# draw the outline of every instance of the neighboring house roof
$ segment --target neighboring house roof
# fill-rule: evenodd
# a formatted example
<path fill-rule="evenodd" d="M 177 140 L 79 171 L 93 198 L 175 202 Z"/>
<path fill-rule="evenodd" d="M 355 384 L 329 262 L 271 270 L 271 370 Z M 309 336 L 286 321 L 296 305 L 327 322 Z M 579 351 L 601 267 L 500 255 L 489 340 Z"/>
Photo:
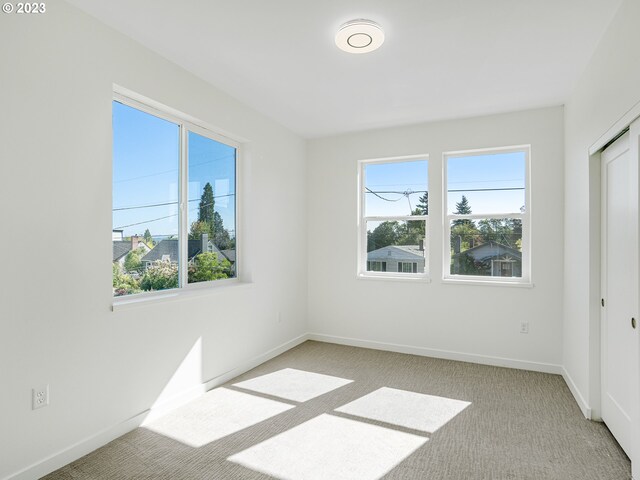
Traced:
<path fill-rule="evenodd" d="M 165 239 L 161 241 L 150 251 L 142 258 L 142 262 L 152 262 L 164 259 L 168 255 L 171 261 L 177 261 L 179 254 L 178 239 Z M 202 241 L 197 239 L 193 240 L 189 239 L 188 242 L 188 259 L 190 260 L 197 255 L 202 252 Z M 213 253 L 217 253 L 220 260 L 227 257 L 211 242 L 209 242 L 209 247 Z"/>
<path fill-rule="evenodd" d="M 113 246 L 113 262 L 117 261 L 129 253 L 132 249 L 132 244 L 131 240 L 118 240 L 112 242 Z M 140 241 L 138 244 L 138 248 L 143 247 L 147 252 L 151 250 L 146 243 Z"/>
<path fill-rule="evenodd" d="M 387 246 L 367 253 L 367 260 L 372 261 L 386 261 L 390 260 L 397 261 L 412 261 L 424 260 L 424 250 L 420 250 L 419 245 L 405 245 L 401 246 Z"/>
<path fill-rule="evenodd" d="M 113 241 L 113 262 L 117 261 L 128 253 L 131 249 L 131 241 Z"/>
<path fill-rule="evenodd" d="M 231 263 L 235 263 L 236 259 L 236 253 L 235 249 L 225 249 L 227 250 L 222 250 L 221 252 Z"/>
<path fill-rule="evenodd" d="M 490 242 L 476 246 L 454 255 L 456 257 L 465 254 L 469 254 L 477 260 L 486 260 L 507 255 L 521 261 L 522 257 L 522 253 L 517 249 L 495 242 Z"/>

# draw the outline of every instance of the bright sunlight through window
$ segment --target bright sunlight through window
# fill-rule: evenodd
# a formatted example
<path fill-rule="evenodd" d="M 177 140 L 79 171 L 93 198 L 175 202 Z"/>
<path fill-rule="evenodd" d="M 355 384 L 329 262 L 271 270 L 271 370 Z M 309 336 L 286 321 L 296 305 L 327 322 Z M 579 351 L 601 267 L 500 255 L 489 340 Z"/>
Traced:
<path fill-rule="evenodd" d="M 347 384 L 352 383 L 352 380 L 344 379 L 337 377 L 288 368 L 234 384 L 234 386 L 240 388 L 270 395 L 281 398 L 298 402 L 304 402 L 334 390 Z"/>
<path fill-rule="evenodd" d="M 371 480 L 380 479 L 412 453 L 427 442 L 428 438 L 330 415 L 323 414 L 228 458 L 228 460 L 279 479 L 290 480 L 303 478 L 307 480 Z"/>
<path fill-rule="evenodd" d="M 336 409 L 336 412 L 346 413 L 355 416 L 383 422 L 429 433 L 433 433 L 443 426 L 468 406 L 469 402 L 390 388 L 383 387 L 367 395 Z"/>
<path fill-rule="evenodd" d="M 164 416 L 145 425 L 147 429 L 195 448 L 200 447 L 263 421 L 295 407 L 291 405 L 260 397 L 223 388 L 219 388 L 210 391 L 183 407 L 179 408 Z"/>

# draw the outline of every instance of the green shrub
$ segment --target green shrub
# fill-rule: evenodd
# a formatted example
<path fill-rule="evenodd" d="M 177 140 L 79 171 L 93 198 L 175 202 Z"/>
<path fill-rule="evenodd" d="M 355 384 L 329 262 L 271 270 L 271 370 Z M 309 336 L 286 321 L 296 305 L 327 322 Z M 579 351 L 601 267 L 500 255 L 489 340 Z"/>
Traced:
<path fill-rule="evenodd" d="M 151 266 L 149 266 L 146 270 L 140 281 L 140 288 L 145 291 L 170 289 L 171 288 L 178 288 L 178 265 L 168 261 L 156 260 Z"/>
<path fill-rule="evenodd" d="M 208 281 L 228 278 L 231 274 L 231 265 L 229 261 L 225 259 L 220 261 L 217 253 L 210 252 L 207 252 L 196 255 L 193 261 L 189 266 L 188 271 L 188 279 L 189 283 Z"/>

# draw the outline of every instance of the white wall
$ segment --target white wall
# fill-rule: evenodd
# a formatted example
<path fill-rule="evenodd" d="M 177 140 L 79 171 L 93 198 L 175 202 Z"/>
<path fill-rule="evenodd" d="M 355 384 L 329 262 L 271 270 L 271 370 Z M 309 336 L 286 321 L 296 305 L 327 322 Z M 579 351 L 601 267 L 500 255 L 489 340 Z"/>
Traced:
<path fill-rule="evenodd" d="M 163 390 L 165 398 L 213 378 L 306 332 L 306 225 L 304 141 L 193 76 L 60 0 L 47 2 L 46 15 L 0 15 L 0 152 L 0 181 L 2 274 L 0 281 L 0 479 L 150 408 Z M 111 101 L 114 82 L 248 140 L 240 195 L 243 208 L 243 261 L 252 284 L 221 289 L 197 297 L 111 312 Z M 31 387 L 49 383 L 51 403 L 47 408 L 31 411 Z M 190 352 L 183 366 L 187 371 L 164 388 Z M 197 354 L 199 338 L 203 355 Z"/>
<path fill-rule="evenodd" d="M 640 100 L 640 29 L 638 23 L 640 16 L 640 0 L 627 0 L 621 6 L 608 28 L 588 66 L 575 87 L 565 109 L 565 162 L 565 302 L 563 346 L 563 363 L 568 375 L 585 407 L 594 409 L 597 416 L 599 411 L 599 247 L 599 164 L 597 158 L 589 159 L 588 148 L 619 119 Z"/>
<path fill-rule="evenodd" d="M 338 337 L 408 346 L 404 351 L 499 363 L 501 358 L 514 360 L 508 364 L 557 372 L 561 361 L 563 262 L 563 107 L 555 107 L 524 112 L 404 127 L 326 138 L 310 141 L 308 149 L 309 263 L 309 313 L 310 331 L 328 339 Z M 448 151 L 517 145 L 531 144 L 532 216 L 532 271 L 534 288 L 442 284 L 442 187 L 441 182 L 442 152 Z M 430 211 L 431 284 L 356 279 L 357 243 L 357 160 L 419 154 L 430 154 L 429 171 Z M 519 333 L 521 320 L 530 322 L 530 334 Z"/>

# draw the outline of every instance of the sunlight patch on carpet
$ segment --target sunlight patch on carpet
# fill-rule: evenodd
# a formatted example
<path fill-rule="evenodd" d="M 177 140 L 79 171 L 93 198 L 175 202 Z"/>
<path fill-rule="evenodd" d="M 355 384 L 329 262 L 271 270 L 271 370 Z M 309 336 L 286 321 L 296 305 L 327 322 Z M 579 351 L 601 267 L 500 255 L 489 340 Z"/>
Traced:
<path fill-rule="evenodd" d="M 330 415 L 323 414 L 317 417 L 228 458 L 228 460 L 253 470 L 284 480 L 375 480 L 381 478 L 416 450 L 426 443 L 428 438 Z"/>
<path fill-rule="evenodd" d="M 234 386 L 270 395 L 281 398 L 300 402 L 304 402 L 336 389 L 352 382 L 352 380 L 289 368 L 286 368 L 275 372 L 234 384 Z"/>
<path fill-rule="evenodd" d="M 439 429 L 471 404 L 470 402 L 384 387 L 336 409 L 335 411 L 426 432 L 433 433 Z"/>
<path fill-rule="evenodd" d="M 295 407 L 291 405 L 260 397 L 223 388 L 218 388 L 208 392 L 196 399 L 164 416 L 145 425 L 144 428 L 173 439 L 193 447 L 199 447 L 251 426 Z"/>

